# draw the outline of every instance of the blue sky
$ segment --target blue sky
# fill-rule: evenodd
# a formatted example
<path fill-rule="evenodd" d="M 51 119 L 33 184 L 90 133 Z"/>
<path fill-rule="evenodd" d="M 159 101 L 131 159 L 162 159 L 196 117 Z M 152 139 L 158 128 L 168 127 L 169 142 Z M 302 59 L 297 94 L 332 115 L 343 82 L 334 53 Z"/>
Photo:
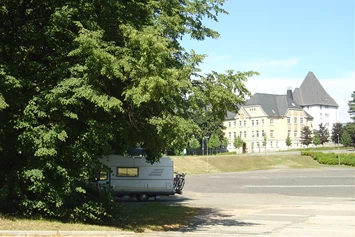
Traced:
<path fill-rule="evenodd" d="M 187 50 L 194 49 L 197 53 L 209 55 L 201 66 L 203 72 L 217 71 L 222 72 L 230 68 L 236 71 L 258 71 L 260 75 L 249 79 L 246 86 L 253 94 L 257 92 L 279 94 L 286 94 L 286 87 L 298 88 L 309 71 L 313 72 L 327 92 L 335 99 L 339 106 L 339 122 L 349 122 L 350 118 L 347 112 L 348 108 L 347 102 L 351 99 L 351 94 L 355 89 L 355 71 L 354 6 L 354 0 L 230 0 L 225 3 L 223 8 L 228 11 L 230 15 L 220 15 L 218 23 L 207 20 L 203 23 L 221 33 L 221 37 L 217 39 L 208 39 L 204 41 L 197 41 L 186 38 L 181 43 Z"/>

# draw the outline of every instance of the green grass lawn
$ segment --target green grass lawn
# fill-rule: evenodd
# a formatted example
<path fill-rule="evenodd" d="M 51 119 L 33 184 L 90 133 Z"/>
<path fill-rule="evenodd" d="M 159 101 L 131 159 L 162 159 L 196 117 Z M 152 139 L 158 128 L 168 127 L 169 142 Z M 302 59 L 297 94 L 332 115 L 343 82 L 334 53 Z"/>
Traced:
<path fill-rule="evenodd" d="M 288 167 L 291 168 L 310 168 L 325 167 L 310 157 L 295 154 L 291 155 L 276 155 L 278 156 L 267 155 L 249 156 L 243 155 L 207 156 L 186 156 L 182 157 L 180 156 L 172 157 L 174 161 L 174 170 L 180 172 L 195 174 L 200 173 L 206 173 L 207 169 L 207 158 L 208 160 L 208 172 L 212 173 L 235 172 L 253 170 L 271 169 Z"/>
<path fill-rule="evenodd" d="M 77 223 L 66 223 L 57 221 L 29 219 L 17 217 L 0 216 L 0 230 L 15 230 L 19 231 L 23 230 L 30 231 L 28 230 L 69 231 L 126 231 L 143 232 L 144 230 L 163 231 L 180 229 L 188 225 L 193 217 L 197 215 L 201 210 L 200 208 L 196 208 L 173 204 L 169 204 L 156 202 L 149 202 L 143 203 L 137 202 L 121 203 L 122 213 L 122 220 L 112 225 L 93 225 Z"/>

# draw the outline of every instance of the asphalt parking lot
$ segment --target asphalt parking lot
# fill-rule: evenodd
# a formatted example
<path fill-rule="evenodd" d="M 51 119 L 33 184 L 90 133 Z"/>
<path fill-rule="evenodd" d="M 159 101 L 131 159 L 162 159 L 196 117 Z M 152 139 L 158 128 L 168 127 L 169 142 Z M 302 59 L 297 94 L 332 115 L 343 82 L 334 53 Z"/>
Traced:
<path fill-rule="evenodd" d="M 282 168 L 273 170 L 217 174 L 187 175 L 184 195 L 180 197 L 182 204 L 206 208 L 206 212 L 197 218 L 195 228 L 185 231 L 186 235 L 190 233 L 221 236 L 332 236 L 355 237 L 355 168 L 293 169 Z"/>

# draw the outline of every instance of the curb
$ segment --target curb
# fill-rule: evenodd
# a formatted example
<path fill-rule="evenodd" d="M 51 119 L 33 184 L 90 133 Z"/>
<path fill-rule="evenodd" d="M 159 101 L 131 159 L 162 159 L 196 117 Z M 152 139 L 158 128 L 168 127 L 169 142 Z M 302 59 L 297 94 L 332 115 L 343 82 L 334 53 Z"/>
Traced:
<path fill-rule="evenodd" d="M 109 231 L 43 231 L 39 230 L 33 231 L 16 231 L 4 230 L 0 230 L 0 236 L 132 236 L 136 234 L 132 232 Z"/>

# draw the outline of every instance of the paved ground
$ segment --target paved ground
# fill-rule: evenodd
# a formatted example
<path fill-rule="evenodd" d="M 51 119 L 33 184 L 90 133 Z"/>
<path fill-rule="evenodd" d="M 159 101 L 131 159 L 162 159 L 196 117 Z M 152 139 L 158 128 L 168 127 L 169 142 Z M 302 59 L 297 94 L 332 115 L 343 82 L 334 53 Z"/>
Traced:
<path fill-rule="evenodd" d="M 311 169 L 302 170 L 285 168 L 276 170 L 224 174 L 196 175 L 187 176 L 188 181 L 184 195 L 188 199 L 183 202 L 187 205 L 210 208 L 211 212 L 206 211 L 205 215 L 199 216 L 201 224 L 193 232 L 217 235 L 250 236 L 355 236 L 355 169 L 341 168 Z"/>
<path fill-rule="evenodd" d="M 147 232 L 139 234 L 123 232 L 30 232 L 6 233 L 10 235 L 32 235 L 30 234 L 61 236 L 173 236 L 195 237 L 218 236 L 272 236 L 277 237 L 284 236 L 355 237 L 355 168 L 292 169 L 281 168 L 275 170 L 217 174 L 187 175 L 184 195 L 162 198 L 160 202 L 174 202 L 189 206 L 200 207 L 204 210 L 191 224 L 188 228 L 170 232 Z"/>

